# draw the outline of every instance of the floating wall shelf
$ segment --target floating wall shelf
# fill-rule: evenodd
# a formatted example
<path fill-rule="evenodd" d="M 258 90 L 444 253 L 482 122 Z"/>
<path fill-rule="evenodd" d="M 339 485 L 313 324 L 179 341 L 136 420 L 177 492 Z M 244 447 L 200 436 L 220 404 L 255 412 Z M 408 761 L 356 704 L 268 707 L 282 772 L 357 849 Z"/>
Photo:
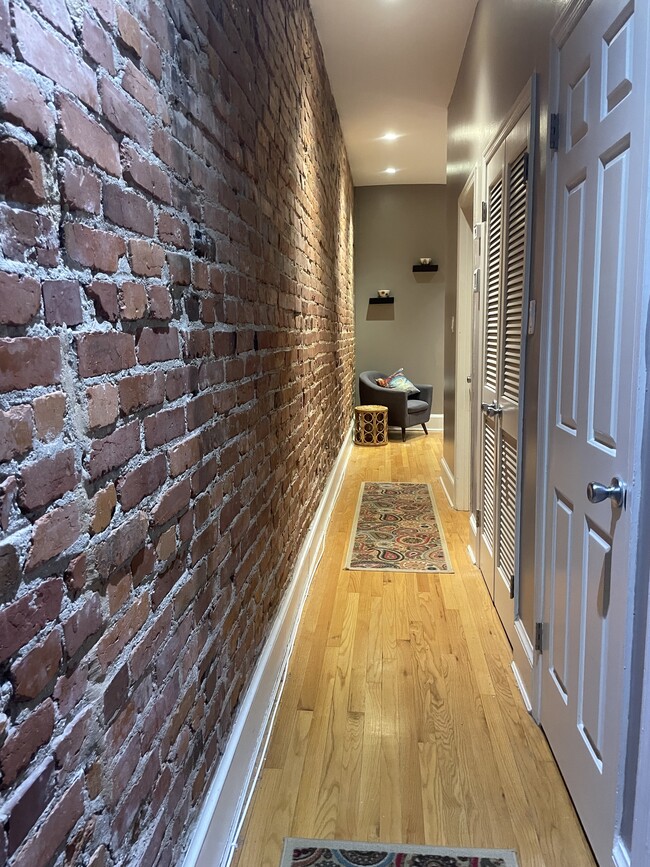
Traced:
<path fill-rule="evenodd" d="M 378 297 L 376 298 L 370 298 L 369 301 L 370 304 L 394 304 L 394 298 L 392 297 L 382 298 Z"/>
<path fill-rule="evenodd" d="M 438 271 L 438 265 L 433 263 L 426 265 L 419 264 L 413 265 L 412 272 L 434 272 Z"/>

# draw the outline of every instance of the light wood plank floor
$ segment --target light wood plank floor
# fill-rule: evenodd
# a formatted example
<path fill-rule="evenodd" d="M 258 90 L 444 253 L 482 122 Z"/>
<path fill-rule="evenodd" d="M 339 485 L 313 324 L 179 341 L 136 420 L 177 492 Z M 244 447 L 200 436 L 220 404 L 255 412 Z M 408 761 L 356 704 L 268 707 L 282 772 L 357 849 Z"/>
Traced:
<path fill-rule="evenodd" d="M 404 445 L 399 437 L 380 449 L 355 447 L 329 529 L 326 547 L 305 608 L 268 749 L 232 863 L 238 867 L 277 867 L 284 836 L 296 836 L 517 849 L 521 867 L 587 867 L 595 863 L 543 734 L 526 711 L 512 676 L 510 649 L 481 577 L 467 555 L 467 514 L 452 511 L 440 486 L 441 436 L 410 433 Z M 346 571 L 343 567 L 361 481 L 432 482 L 456 574 L 426 574 Z"/>

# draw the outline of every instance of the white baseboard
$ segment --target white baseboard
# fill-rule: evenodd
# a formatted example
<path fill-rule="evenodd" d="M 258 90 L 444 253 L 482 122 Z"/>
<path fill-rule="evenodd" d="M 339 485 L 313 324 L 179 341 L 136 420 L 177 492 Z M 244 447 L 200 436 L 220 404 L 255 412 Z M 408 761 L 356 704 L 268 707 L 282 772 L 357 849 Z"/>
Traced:
<path fill-rule="evenodd" d="M 443 456 L 440 463 L 442 471 L 441 480 L 442 487 L 451 507 L 455 509 L 455 478 Z"/>
<path fill-rule="evenodd" d="M 474 565 L 478 565 L 478 558 L 477 554 L 478 550 L 478 529 L 474 512 L 471 511 L 469 521 L 470 532 L 469 535 L 469 543 L 467 547 L 468 554 Z"/>
<path fill-rule="evenodd" d="M 259 769 L 261 753 L 265 746 L 269 720 L 276 707 L 306 597 L 323 549 L 326 531 L 341 487 L 352 448 L 352 431 L 346 438 L 326 484 L 318 509 L 299 553 L 291 580 L 282 600 L 271 629 L 236 717 L 221 760 L 214 774 L 199 811 L 182 865 L 186 867 L 220 867 L 230 860 L 239 825 L 255 775 Z"/>
<path fill-rule="evenodd" d="M 517 685 L 528 713 L 532 713 L 532 706 L 524 683 L 517 665 L 513 659 L 511 666 L 515 679 Z"/>
<path fill-rule="evenodd" d="M 444 429 L 444 414 L 431 414 L 429 420 L 426 424 L 427 430 L 434 432 L 442 432 Z"/>
<path fill-rule="evenodd" d="M 612 854 L 612 862 L 615 867 L 630 867 L 631 863 L 631 857 L 625 845 L 619 837 L 615 843 Z"/>

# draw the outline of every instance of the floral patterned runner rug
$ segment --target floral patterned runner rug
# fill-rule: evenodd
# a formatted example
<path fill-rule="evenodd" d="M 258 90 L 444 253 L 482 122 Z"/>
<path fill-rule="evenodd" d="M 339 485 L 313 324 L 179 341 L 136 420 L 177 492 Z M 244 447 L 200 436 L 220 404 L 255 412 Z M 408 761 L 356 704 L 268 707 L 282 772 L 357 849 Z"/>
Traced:
<path fill-rule="evenodd" d="M 280 867 L 518 867 L 516 855 L 513 850 L 497 850 L 412 846 L 404 844 L 374 844 L 295 838 L 286 838 Z"/>
<path fill-rule="evenodd" d="M 346 569 L 357 570 L 415 572 L 453 572 L 447 548 L 430 484 L 421 483 L 364 482 L 361 486 L 354 527 L 346 564 Z"/>

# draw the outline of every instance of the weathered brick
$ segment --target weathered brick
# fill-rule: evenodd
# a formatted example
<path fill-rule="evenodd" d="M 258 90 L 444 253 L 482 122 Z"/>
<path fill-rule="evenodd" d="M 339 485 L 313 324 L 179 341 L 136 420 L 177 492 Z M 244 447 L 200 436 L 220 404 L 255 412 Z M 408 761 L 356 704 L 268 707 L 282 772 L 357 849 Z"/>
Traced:
<path fill-rule="evenodd" d="M 60 578 L 46 580 L 0 611 L 0 662 L 8 659 L 19 649 L 36 636 L 46 623 L 57 618 L 60 612 L 64 589 L 63 583 Z"/>
<path fill-rule="evenodd" d="M 121 842 L 134 821 L 142 804 L 149 795 L 160 772 L 160 761 L 155 751 L 148 758 L 143 768 L 141 776 L 137 782 L 129 791 L 116 815 L 115 821 L 112 827 L 112 837 L 113 845 L 117 846 Z"/>
<path fill-rule="evenodd" d="M 65 161 L 62 171 L 61 180 L 62 197 L 69 210 L 79 210 L 94 214 L 99 214 L 101 206 L 101 183 L 98 177 L 90 170 Z"/>
<path fill-rule="evenodd" d="M 187 438 L 178 444 L 170 448 L 168 454 L 169 454 L 170 476 L 175 477 L 181 474 L 190 467 L 198 463 L 203 458 L 201 443 L 201 439 L 199 435 L 195 435 Z"/>
<path fill-rule="evenodd" d="M 0 461 L 5 461 L 22 456 L 31 450 L 33 442 L 33 409 L 27 405 L 13 407 L 6 412 L 0 411 Z"/>
<path fill-rule="evenodd" d="M 61 639 L 59 630 L 53 630 L 43 641 L 31 649 L 25 657 L 13 665 L 11 671 L 16 697 L 20 699 L 35 699 L 57 674 L 62 660 Z"/>
<path fill-rule="evenodd" d="M 144 593 L 134 601 L 126 611 L 119 618 L 111 628 L 107 630 L 96 647 L 97 660 L 104 671 L 115 661 L 121 652 L 138 632 L 146 621 L 151 609 L 148 593 Z M 128 684 L 128 670 L 127 672 L 127 686 Z"/>
<path fill-rule="evenodd" d="M 96 480 L 108 472 L 124 464 L 140 451 L 140 435 L 139 424 L 136 420 L 119 428 L 104 438 L 93 440 L 90 455 L 88 459 L 88 471 L 91 479 Z"/>
<path fill-rule="evenodd" d="M 122 87 L 155 117 L 159 111 L 159 102 L 157 92 L 141 71 L 136 68 L 132 62 L 128 59 L 125 69 L 122 81 Z"/>
<path fill-rule="evenodd" d="M 40 747 L 50 740 L 54 726 L 54 706 L 52 700 L 48 698 L 34 709 L 24 720 L 10 731 L 5 742 L 0 749 L 0 767 L 5 785 L 12 783 L 29 763 Z"/>
<path fill-rule="evenodd" d="M 188 250 L 192 247 L 189 228 L 186 223 L 174 215 L 166 212 L 160 212 L 158 220 L 158 236 L 162 243 L 171 245 Z"/>
<path fill-rule="evenodd" d="M 117 495 L 114 483 L 109 483 L 107 487 L 98 491 L 93 499 L 92 508 L 92 519 L 90 527 L 91 534 L 96 534 L 102 532 L 108 527 L 112 519 L 117 503 Z"/>
<path fill-rule="evenodd" d="M 158 128 L 154 131 L 153 138 L 153 145 L 154 153 L 170 168 L 183 179 L 187 179 L 189 175 L 189 159 L 186 151 L 182 146 L 180 142 L 176 140 L 165 130 Z"/>
<path fill-rule="evenodd" d="M 138 360 L 143 364 L 149 364 L 153 362 L 176 359 L 180 358 L 180 348 L 178 331 L 174 326 L 167 329 L 155 329 L 144 327 L 138 340 L 137 348 Z"/>
<path fill-rule="evenodd" d="M 120 570 L 112 575 L 109 580 L 107 586 L 107 596 L 109 604 L 109 611 L 111 616 L 121 609 L 128 599 L 133 588 L 132 576 L 128 570 L 128 567 L 124 567 L 124 571 Z"/>
<path fill-rule="evenodd" d="M 117 385 L 106 383 L 86 388 L 88 403 L 88 413 L 89 426 L 92 431 L 112 424 L 117 420 L 119 413 L 119 394 Z"/>
<path fill-rule="evenodd" d="M 115 74 L 115 66 L 112 43 L 102 26 L 96 23 L 86 11 L 83 20 L 83 25 L 82 38 L 84 47 L 89 56 L 96 62 L 99 67 L 108 71 L 111 75 Z"/>
<path fill-rule="evenodd" d="M 100 596 L 94 592 L 65 622 L 63 628 L 66 651 L 70 657 L 73 657 L 89 637 L 96 635 L 103 627 L 103 619 Z"/>
<path fill-rule="evenodd" d="M 54 761 L 50 756 L 34 770 L 14 793 L 6 804 L 5 813 L 9 817 L 8 828 L 8 853 L 13 854 L 23 841 L 41 816 L 50 802 L 54 792 Z"/>
<path fill-rule="evenodd" d="M 26 566 L 27 570 L 35 568 L 63 552 L 75 542 L 82 531 L 78 502 L 74 501 L 66 505 L 50 511 L 36 521 L 32 539 L 32 544 Z"/>
<path fill-rule="evenodd" d="M 66 492 L 73 489 L 79 480 L 79 473 L 75 466 L 75 453 L 73 448 L 67 448 L 47 457 L 42 458 L 32 463 L 22 465 L 20 473 L 20 502 L 24 509 L 31 510 L 45 506 L 62 496 Z"/>
<path fill-rule="evenodd" d="M 140 745 L 138 737 L 132 737 L 129 741 L 124 749 L 111 767 L 110 772 L 110 802 L 113 806 L 117 804 L 123 793 L 126 790 L 138 764 L 140 757 Z M 118 701 L 113 702 L 119 707 L 121 702 Z M 112 708 L 109 708 L 104 710 L 108 714 Z"/>
<path fill-rule="evenodd" d="M 0 484 L 0 529 L 6 532 L 9 526 L 15 506 L 17 500 L 18 488 L 16 477 L 12 475 L 7 477 Z M 2 600 L 3 594 L 0 589 L 0 602 L 4 601 Z M 2 576 L 2 568 L 0 565 L 0 576 Z M 2 556 L 2 550 L 0 547 L 0 559 Z M 2 578 L 0 577 L 0 586 L 2 585 Z"/>
<path fill-rule="evenodd" d="M 154 163 L 143 157 L 128 143 L 123 143 L 121 148 L 122 154 L 123 173 L 126 180 L 142 188 L 161 201 L 171 205 L 172 199 L 170 181 L 167 173 Z"/>
<path fill-rule="evenodd" d="M 127 415 L 137 410 L 163 403 L 165 391 L 164 375 L 160 370 L 152 373 L 139 374 L 121 379 L 119 383 L 120 407 L 123 415 Z"/>
<path fill-rule="evenodd" d="M 142 32 L 138 21 L 127 10 L 120 6 L 117 6 L 117 17 L 118 29 L 120 37 L 127 47 L 133 50 L 139 58 L 141 55 L 141 50 Z"/>
<path fill-rule="evenodd" d="M 104 214 L 109 220 L 118 225 L 145 235 L 152 237 L 154 233 L 154 216 L 153 207 L 141 196 L 130 190 L 122 188 L 113 183 L 104 183 L 103 191 Z"/>
<path fill-rule="evenodd" d="M 107 578 L 119 568 L 132 559 L 135 555 L 144 545 L 148 529 L 148 518 L 143 512 L 139 511 L 129 518 L 115 530 L 104 540 L 96 545 L 94 552 L 95 569 L 100 577 Z"/>
<path fill-rule="evenodd" d="M 161 411 L 144 419 L 144 430 L 146 447 L 151 450 L 181 436 L 185 433 L 185 416 L 183 406 Z"/>
<path fill-rule="evenodd" d="M 8 199 L 19 202 L 38 205 L 46 201 L 44 171 L 44 166 L 42 158 L 38 153 L 23 143 L 13 138 L 8 137 L 0 141 L 0 190 Z"/>
<path fill-rule="evenodd" d="M 42 440 L 50 440 L 55 438 L 63 431 L 67 403 L 65 394 L 61 392 L 55 392 L 35 399 L 33 403 L 34 415 L 37 437 Z"/>
<path fill-rule="evenodd" d="M 60 382 L 61 372 L 61 351 L 59 339 L 55 337 L 37 338 L 25 337 L 23 338 L 8 338 L 0 339 L 0 392 L 24 389 L 39 385 L 53 385 Z"/>
<path fill-rule="evenodd" d="M 189 258 L 182 254 L 167 253 L 167 258 L 169 266 L 170 281 L 172 284 L 184 286 L 189 285 L 191 281 L 191 264 Z"/>
<path fill-rule="evenodd" d="M 58 799 L 57 803 L 37 832 L 29 836 L 23 845 L 16 854 L 16 864 L 25 865 L 32 867 L 45 867 L 50 861 L 84 812 L 83 791 L 83 779 L 79 779 Z"/>
<path fill-rule="evenodd" d="M 0 0 L 0 49 L 5 52 L 13 55 L 11 24 L 9 4 L 9 0 Z M 6 859 L 6 854 L 4 850 L 4 844 L 3 835 L 0 833 L 0 854 L 1 852 L 0 862 L 4 863 Z"/>
<path fill-rule="evenodd" d="M 11 207 L 5 203 L 0 203 L 0 249 L 6 258 L 19 262 L 32 263 L 52 267 L 56 265 L 58 257 L 59 240 L 51 218 L 45 214 Z"/>
<path fill-rule="evenodd" d="M 68 725 L 60 736 L 52 743 L 57 768 L 61 768 L 65 771 L 72 771 L 80 765 L 80 756 L 92 717 L 92 712 L 89 707 L 79 713 Z"/>
<path fill-rule="evenodd" d="M 81 62 L 65 43 L 40 26 L 34 16 L 16 7 L 14 12 L 17 42 L 25 61 L 42 73 L 78 96 L 82 101 L 95 110 L 100 109 L 95 74 L 87 65 Z"/>
<path fill-rule="evenodd" d="M 147 293 L 145 288 L 142 284 L 129 281 L 122 284 L 120 288 L 120 313 L 122 318 L 126 320 L 136 320 L 141 319 L 145 316 L 147 309 Z"/>
<path fill-rule="evenodd" d="M 108 78 L 103 78 L 100 83 L 100 89 L 103 111 L 107 119 L 112 123 L 115 128 L 140 144 L 146 147 L 149 139 L 149 130 L 144 116 L 135 103 L 131 101 L 125 92 L 116 86 Z"/>
<path fill-rule="evenodd" d="M 45 320 L 48 325 L 65 325 L 72 327 L 80 324 L 83 320 L 79 284 L 76 280 L 56 280 L 52 281 L 44 281 L 42 289 L 45 312 Z"/>
<path fill-rule="evenodd" d="M 172 301 L 169 291 L 165 286 L 156 285 L 148 287 L 147 291 L 149 308 L 151 318 L 162 320 L 171 319 L 173 314 Z"/>
<path fill-rule="evenodd" d="M 85 692 L 87 684 L 87 669 L 85 665 L 81 664 L 67 676 L 59 678 L 54 690 L 53 697 L 57 704 L 62 717 L 66 717 L 78 704 L 82 698 Z"/>
<path fill-rule="evenodd" d="M 162 273 L 162 269 L 165 263 L 165 251 L 159 244 L 149 241 L 137 239 L 129 239 L 128 244 L 130 265 L 133 273 L 140 276 L 153 277 L 160 277 Z"/>
<path fill-rule="evenodd" d="M 166 385 L 167 399 L 174 400 L 183 395 L 197 392 L 199 379 L 197 367 L 187 365 L 168 372 L 166 378 Z"/>
<path fill-rule="evenodd" d="M 30 79 L 7 66 L 1 66 L 0 71 L 0 111 L 5 120 L 27 128 L 41 142 L 52 144 L 54 140 L 54 118 L 40 90 Z"/>
<path fill-rule="evenodd" d="M 166 490 L 160 498 L 158 502 L 151 512 L 151 520 L 154 525 L 163 525 L 188 507 L 191 496 L 190 479 L 184 479 Z"/>
<path fill-rule="evenodd" d="M 72 38 L 74 35 L 74 30 L 71 18 L 65 3 L 60 0 L 32 0 L 30 5 L 42 15 L 51 24 L 67 36 Z"/>
<path fill-rule="evenodd" d="M 124 240 L 116 234 L 92 228 L 83 224 L 75 222 L 67 222 L 64 227 L 66 251 L 72 261 L 95 270 L 113 274 L 117 270 L 120 257 L 124 255 L 126 248 Z"/>
<path fill-rule="evenodd" d="M 64 94 L 58 94 L 56 101 L 60 116 L 60 126 L 61 132 L 68 144 L 90 160 L 111 174 L 117 176 L 121 175 L 121 170 L 118 145 L 111 135 L 97 123 L 85 114 Z"/>
<path fill-rule="evenodd" d="M 90 377 L 126 369 L 135 365 L 135 340 L 133 335 L 117 332 L 95 332 L 79 336 L 77 340 L 77 349 L 79 360 L 79 374 L 83 377 Z"/>
<path fill-rule="evenodd" d="M 151 494 L 162 485 L 166 477 L 166 462 L 163 455 L 157 455 L 123 477 L 118 484 L 118 490 L 123 511 L 127 511 L 137 505 L 147 496 Z"/>
<path fill-rule="evenodd" d="M 106 281 L 96 280 L 86 287 L 86 293 L 93 301 L 96 315 L 99 320 L 103 319 L 113 322 L 117 321 L 119 317 L 118 289 L 117 285 Z"/>

